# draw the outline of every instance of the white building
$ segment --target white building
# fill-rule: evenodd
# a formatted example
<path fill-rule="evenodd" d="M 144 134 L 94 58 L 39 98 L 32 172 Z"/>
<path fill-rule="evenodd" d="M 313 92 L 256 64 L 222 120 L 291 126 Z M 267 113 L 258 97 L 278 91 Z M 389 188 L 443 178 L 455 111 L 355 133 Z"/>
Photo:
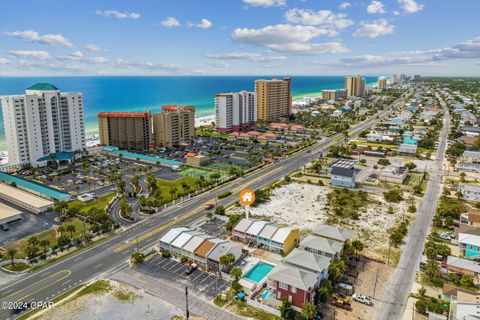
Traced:
<path fill-rule="evenodd" d="M 257 121 L 257 101 L 255 92 L 241 91 L 242 92 L 224 93 L 215 95 L 215 102 L 216 124 L 217 130 L 224 132 L 239 131 L 247 127 L 255 126 Z"/>
<path fill-rule="evenodd" d="M 3 96 L 2 100 L 5 134 L 9 159 L 9 166 L 20 167 L 27 164 L 37 166 L 39 159 L 50 154 L 66 151 L 75 151 L 85 147 L 85 135 L 82 93 L 61 93 L 57 87 L 47 83 L 37 83 L 27 89 L 24 95 Z"/>
<path fill-rule="evenodd" d="M 468 184 L 460 184 L 459 190 L 461 194 L 463 199 L 471 201 L 479 202 L 480 200 L 480 185 Z"/>

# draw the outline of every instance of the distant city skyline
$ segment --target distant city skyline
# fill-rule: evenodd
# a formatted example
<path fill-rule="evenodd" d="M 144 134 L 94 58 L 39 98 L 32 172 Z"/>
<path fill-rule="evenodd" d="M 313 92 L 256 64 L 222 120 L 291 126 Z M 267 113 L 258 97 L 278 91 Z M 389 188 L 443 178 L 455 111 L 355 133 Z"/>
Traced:
<path fill-rule="evenodd" d="M 42 1 L 25 0 L 3 3 L 0 24 L 0 76 L 83 75 L 315 75 L 339 75 L 362 74 L 368 75 L 415 74 L 438 76 L 478 76 L 480 72 L 480 25 L 475 14 L 480 10 L 480 2 L 472 0 L 461 1 L 413 0 L 319 1 L 307 0 L 188 0 L 166 1 L 157 0 L 135 1 L 71 1 L 49 0 Z"/>

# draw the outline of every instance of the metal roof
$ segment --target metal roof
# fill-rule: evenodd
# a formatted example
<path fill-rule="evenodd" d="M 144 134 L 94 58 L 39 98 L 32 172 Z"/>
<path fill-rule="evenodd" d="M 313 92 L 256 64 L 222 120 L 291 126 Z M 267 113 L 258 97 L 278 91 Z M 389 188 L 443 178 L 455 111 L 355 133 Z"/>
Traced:
<path fill-rule="evenodd" d="M 40 90 L 44 91 L 51 90 L 59 90 L 58 88 L 53 85 L 49 83 L 37 83 L 26 89 L 29 90 Z"/>
<path fill-rule="evenodd" d="M 344 242 L 352 237 L 353 233 L 351 230 L 343 229 L 338 227 L 322 224 L 316 227 L 313 231 L 314 234 L 321 237 L 335 240 L 339 241 Z"/>
<path fill-rule="evenodd" d="M 268 278 L 275 281 L 278 281 L 299 289 L 306 290 L 315 286 L 317 282 L 317 274 L 311 272 L 305 271 L 292 267 L 285 265 L 278 265 L 268 274 Z"/>
<path fill-rule="evenodd" d="M 331 260 L 330 258 L 323 256 L 314 254 L 310 252 L 296 248 L 284 259 L 284 263 L 292 266 L 301 268 L 307 270 L 305 271 L 310 271 L 318 273 L 322 272 L 329 267 Z"/>

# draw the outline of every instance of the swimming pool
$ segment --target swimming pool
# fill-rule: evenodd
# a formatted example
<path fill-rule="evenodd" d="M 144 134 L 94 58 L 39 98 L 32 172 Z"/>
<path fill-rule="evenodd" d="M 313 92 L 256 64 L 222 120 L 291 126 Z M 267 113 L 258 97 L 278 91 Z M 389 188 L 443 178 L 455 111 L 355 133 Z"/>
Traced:
<path fill-rule="evenodd" d="M 261 262 L 259 262 L 247 272 L 243 278 L 245 278 L 252 281 L 257 283 L 261 281 L 274 267 L 273 265 L 267 263 Z"/>

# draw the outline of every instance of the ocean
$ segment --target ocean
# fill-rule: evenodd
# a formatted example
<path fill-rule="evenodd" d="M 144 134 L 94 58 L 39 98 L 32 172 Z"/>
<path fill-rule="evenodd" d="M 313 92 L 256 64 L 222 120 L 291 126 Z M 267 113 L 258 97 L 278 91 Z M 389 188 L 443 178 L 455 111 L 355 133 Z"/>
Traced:
<path fill-rule="evenodd" d="M 155 112 L 160 111 L 160 106 L 166 104 L 195 105 L 197 118 L 214 114 L 214 105 L 213 96 L 217 93 L 247 90 L 254 91 L 254 80 L 259 79 L 281 78 L 278 76 L 77 76 L 73 77 L 0 77 L 0 96 L 24 93 L 26 88 L 38 82 L 49 82 L 63 91 L 83 92 L 84 101 L 86 129 L 87 136 L 98 132 L 96 115 L 100 112 L 109 111 L 140 111 L 149 110 Z M 304 96 L 319 95 L 321 90 L 343 88 L 344 82 L 344 76 L 292 76 L 292 94 L 294 99 Z M 4 138 L 3 121 L 3 116 L 0 116 L 0 150 L 6 150 Z M 366 84 L 370 85 L 376 83 L 377 77 L 366 77 Z"/>

